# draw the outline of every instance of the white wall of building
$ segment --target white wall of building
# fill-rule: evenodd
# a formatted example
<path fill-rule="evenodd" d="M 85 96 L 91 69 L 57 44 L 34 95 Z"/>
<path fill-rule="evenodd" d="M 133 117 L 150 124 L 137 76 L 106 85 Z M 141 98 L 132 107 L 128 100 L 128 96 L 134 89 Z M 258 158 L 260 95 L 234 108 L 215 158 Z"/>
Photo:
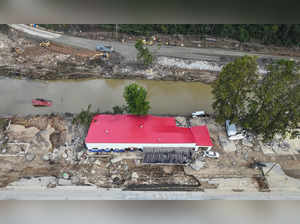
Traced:
<path fill-rule="evenodd" d="M 110 148 L 117 149 L 133 148 L 137 148 L 152 147 L 162 148 L 166 147 L 181 147 L 194 148 L 197 150 L 198 150 L 198 146 L 194 143 L 189 143 L 165 144 L 155 144 L 139 143 L 141 144 L 133 143 L 86 143 L 87 148 L 90 149 L 105 149 L 107 148 L 112 149 Z M 212 146 L 200 146 L 203 147 L 208 147 L 208 149 L 212 148 L 210 147 Z"/>

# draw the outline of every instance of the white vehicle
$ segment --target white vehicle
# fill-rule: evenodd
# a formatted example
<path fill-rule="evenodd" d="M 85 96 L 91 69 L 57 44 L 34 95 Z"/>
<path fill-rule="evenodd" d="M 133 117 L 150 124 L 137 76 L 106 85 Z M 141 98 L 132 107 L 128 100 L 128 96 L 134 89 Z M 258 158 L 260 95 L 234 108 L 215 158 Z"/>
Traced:
<path fill-rule="evenodd" d="M 208 151 L 204 151 L 204 157 L 215 158 L 219 158 L 219 153 L 217 152 L 206 150 Z"/>
<path fill-rule="evenodd" d="M 192 117 L 194 118 L 198 117 L 202 117 L 209 116 L 204 112 L 206 111 L 200 110 L 202 111 L 197 111 L 192 113 Z"/>
<path fill-rule="evenodd" d="M 242 139 L 246 137 L 245 135 L 245 131 L 240 128 L 239 127 L 239 131 L 238 131 L 236 126 L 235 124 L 231 124 L 230 121 L 231 120 L 226 120 L 225 124 L 226 128 L 226 130 L 229 140 L 238 140 Z"/>
<path fill-rule="evenodd" d="M 237 133 L 236 125 L 234 124 L 230 124 L 230 120 L 226 120 L 225 124 L 226 128 L 226 130 L 228 137 L 236 135 Z"/>
<path fill-rule="evenodd" d="M 242 133 L 238 133 L 238 134 L 230 136 L 228 139 L 231 140 L 240 140 L 245 138 L 246 136 Z"/>

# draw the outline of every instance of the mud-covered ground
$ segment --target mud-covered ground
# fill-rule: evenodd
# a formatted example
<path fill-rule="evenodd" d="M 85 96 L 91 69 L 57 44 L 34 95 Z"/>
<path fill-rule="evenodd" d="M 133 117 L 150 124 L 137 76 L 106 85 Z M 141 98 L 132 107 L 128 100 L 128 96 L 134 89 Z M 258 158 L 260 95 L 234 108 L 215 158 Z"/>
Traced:
<path fill-rule="evenodd" d="M 113 188 L 132 189 L 136 186 L 180 186 L 201 187 L 197 190 L 218 188 L 218 184 L 212 184 L 206 180 L 213 179 L 234 179 L 247 178 L 256 182 L 255 178 L 261 175 L 260 171 L 249 167 L 253 160 L 264 162 L 275 162 L 280 164 L 287 173 L 297 178 L 297 174 L 300 169 L 299 154 L 295 153 L 288 153 L 284 155 L 276 153 L 267 154 L 262 151 L 259 139 L 253 139 L 246 141 L 236 141 L 231 145 L 220 141 L 220 136 L 224 135 L 224 128 L 216 123 L 210 118 L 202 118 L 192 119 L 187 122 L 185 117 L 177 117 L 177 124 L 182 126 L 207 124 L 214 145 L 213 150 L 220 153 L 220 158 L 216 159 L 202 157 L 201 151 L 193 156 L 194 160 L 191 164 L 185 166 L 175 165 L 147 165 L 141 163 L 141 156 L 139 152 L 92 154 L 87 154 L 84 145 L 84 140 L 87 130 L 83 126 L 72 123 L 73 115 L 69 114 L 53 115 L 18 117 L 7 119 L 2 118 L 0 128 L 0 187 L 22 185 L 28 182 L 34 183 L 35 181 L 42 182 L 46 187 L 51 188 L 58 186 L 91 185 L 104 188 Z"/>
<path fill-rule="evenodd" d="M 182 185 L 187 184 L 196 185 L 197 183 L 194 178 L 186 175 L 182 166 L 153 166 L 141 164 L 140 160 L 135 159 L 134 153 L 129 152 L 122 155 L 123 159 L 117 157 L 121 154 L 115 153 L 109 153 L 105 155 L 87 155 L 84 146 L 84 138 L 86 133 L 86 129 L 80 125 L 71 123 L 73 118 L 71 115 L 47 115 L 39 116 L 15 117 L 9 120 L 2 119 L 2 127 L 0 135 L 1 146 L 0 165 L 0 186 L 4 187 L 13 182 L 22 178 L 27 180 L 36 177 L 51 177 L 46 187 L 54 187 L 58 185 L 95 185 L 99 187 L 123 187 L 138 184 L 175 184 Z"/>
<path fill-rule="evenodd" d="M 218 41 L 212 41 L 202 40 L 194 43 L 193 40 L 182 36 L 171 37 L 170 44 L 176 46 L 171 54 L 168 50 L 162 55 L 158 54 L 159 44 L 164 43 L 164 36 L 159 43 L 156 39 L 156 44 L 150 48 L 155 58 L 153 64 L 147 68 L 136 60 L 136 51 L 132 45 L 137 37 L 130 39 L 130 47 L 128 48 L 126 39 L 123 43 L 117 42 L 120 52 L 113 52 L 110 58 L 106 59 L 96 56 L 97 52 L 93 50 L 93 47 L 89 46 L 89 50 L 81 48 L 67 47 L 70 40 L 63 41 L 58 44 L 52 43 L 47 47 L 40 47 L 38 39 L 30 38 L 23 33 L 10 28 L 6 27 L 6 31 L 0 31 L 0 75 L 15 77 L 24 77 L 34 79 L 52 80 L 63 79 L 98 78 L 141 79 L 179 81 L 194 81 L 210 84 L 216 79 L 222 67 L 229 62 L 233 61 L 236 56 L 241 54 L 232 53 L 228 56 L 225 51 L 218 56 L 214 55 L 214 47 L 231 49 L 236 49 L 233 46 L 239 45 L 239 51 L 248 52 L 247 48 L 241 47 L 239 43 L 229 41 L 228 46 L 224 43 L 217 45 Z M 265 73 L 265 66 L 277 58 L 278 55 L 299 57 L 299 49 L 280 49 L 274 51 L 266 52 L 272 55 L 266 55 L 258 58 L 259 70 L 261 74 Z M 190 47 L 207 49 L 212 48 L 210 50 L 199 53 L 192 53 L 189 50 L 181 51 L 179 47 L 191 45 L 182 43 L 183 40 L 193 44 Z M 97 38 L 106 39 L 100 35 L 94 34 L 84 36 L 93 39 Z M 88 43 L 84 42 L 80 45 L 75 41 L 76 46 L 84 46 Z M 299 63 L 299 59 L 294 58 L 297 63 Z M 191 56 L 195 54 L 196 58 Z M 274 49 L 270 47 L 266 49 Z"/>
<path fill-rule="evenodd" d="M 204 58 L 200 63 L 200 67 L 190 69 L 190 65 L 196 63 L 192 60 L 188 60 L 182 59 L 183 67 L 174 66 L 168 62 L 168 58 L 164 57 L 157 57 L 154 63 L 151 67 L 146 68 L 142 64 L 137 62 L 125 63 L 121 55 L 114 51 L 109 59 L 105 59 L 96 55 L 96 51 L 74 48 L 51 43 L 49 47 L 41 47 L 39 40 L 29 39 L 15 30 L 10 29 L 6 32 L 0 32 L 0 75 L 19 78 L 24 77 L 32 79 L 50 80 L 65 79 L 97 78 L 138 79 L 188 81 L 200 81 L 206 83 L 211 83 L 217 78 L 218 70 L 213 69 L 215 65 L 219 67 L 233 59 L 230 57 L 221 61 L 213 58 L 208 59 Z"/>

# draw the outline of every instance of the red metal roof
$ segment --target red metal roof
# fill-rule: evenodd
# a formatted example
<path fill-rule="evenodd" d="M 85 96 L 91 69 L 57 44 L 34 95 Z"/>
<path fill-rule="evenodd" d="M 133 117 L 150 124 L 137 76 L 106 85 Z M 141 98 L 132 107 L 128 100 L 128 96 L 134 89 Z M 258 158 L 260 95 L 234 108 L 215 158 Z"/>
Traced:
<path fill-rule="evenodd" d="M 148 115 L 144 116 L 128 115 L 96 115 L 91 123 L 85 142 L 88 143 L 149 143 L 153 144 L 158 143 L 164 144 L 171 143 L 195 143 L 200 146 L 212 146 L 208 131 L 206 126 L 199 126 L 190 128 L 178 127 L 177 128 L 175 119 L 171 117 L 163 117 Z"/>
<path fill-rule="evenodd" d="M 206 126 L 193 126 L 195 127 L 191 127 L 190 129 L 194 137 L 195 141 L 195 143 L 199 146 L 213 146 L 213 145 L 210 138 L 209 132 Z"/>

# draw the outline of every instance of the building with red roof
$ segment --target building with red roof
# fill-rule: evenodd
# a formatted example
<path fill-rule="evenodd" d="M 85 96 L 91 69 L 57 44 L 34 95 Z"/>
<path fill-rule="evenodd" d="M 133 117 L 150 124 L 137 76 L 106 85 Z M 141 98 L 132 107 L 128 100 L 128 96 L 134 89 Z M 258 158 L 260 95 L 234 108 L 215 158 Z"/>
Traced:
<path fill-rule="evenodd" d="M 107 149 L 108 152 L 111 148 L 116 151 L 121 151 L 127 148 L 138 148 L 142 150 L 146 148 L 158 148 L 162 150 L 170 148 L 176 149 L 185 148 L 196 150 L 201 147 L 202 148 L 210 149 L 213 145 L 210 138 L 208 130 L 206 126 L 196 126 L 189 128 L 176 126 L 176 120 L 172 117 L 164 117 L 148 115 L 144 116 L 128 115 L 104 115 L 103 114 L 94 116 L 89 128 L 85 141 L 86 146 L 90 152 L 95 152 Z"/>

